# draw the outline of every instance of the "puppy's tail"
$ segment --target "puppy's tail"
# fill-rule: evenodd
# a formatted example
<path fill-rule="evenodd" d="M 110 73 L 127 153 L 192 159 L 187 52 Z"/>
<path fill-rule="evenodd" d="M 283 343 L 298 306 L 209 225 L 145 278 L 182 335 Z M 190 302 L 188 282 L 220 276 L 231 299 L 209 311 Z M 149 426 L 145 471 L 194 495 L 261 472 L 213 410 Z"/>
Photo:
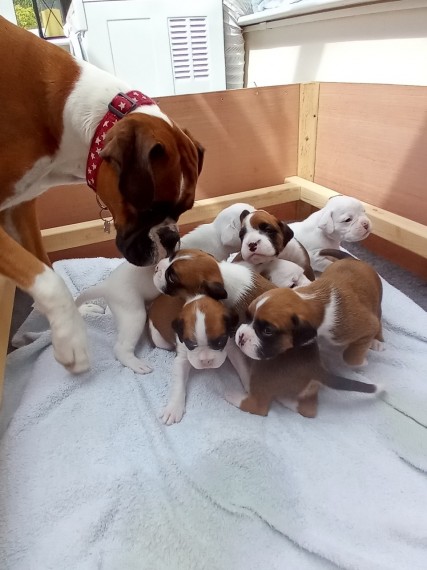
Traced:
<path fill-rule="evenodd" d="M 357 259 L 352 255 L 347 252 L 341 250 L 335 249 L 323 249 L 321 250 L 320 250 L 319 254 L 328 258 L 332 258 L 331 261 L 339 260 L 344 259 Z"/>
<path fill-rule="evenodd" d="M 102 284 L 98 284 L 88 288 L 81 293 L 76 299 L 75 302 L 77 307 L 80 307 L 83 303 L 103 297 L 104 297 L 104 289 Z"/>
<path fill-rule="evenodd" d="M 325 376 L 322 383 L 330 388 L 338 390 L 351 391 L 366 393 L 377 393 L 381 391 L 380 387 L 375 384 L 367 383 L 331 374 L 325 374 Z"/>

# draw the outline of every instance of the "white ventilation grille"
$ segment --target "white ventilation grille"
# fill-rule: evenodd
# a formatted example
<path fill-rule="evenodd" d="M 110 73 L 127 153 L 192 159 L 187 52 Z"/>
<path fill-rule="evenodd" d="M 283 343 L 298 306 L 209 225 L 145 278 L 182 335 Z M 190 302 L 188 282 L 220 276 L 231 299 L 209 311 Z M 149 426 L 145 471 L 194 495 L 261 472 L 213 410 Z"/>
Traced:
<path fill-rule="evenodd" d="M 193 80 L 205 80 L 209 79 L 209 61 L 207 31 L 207 17 L 186 17 L 184 18 L 168 18 L 168 24 L 172 58 L 173 74 L 175 82 Z"/>

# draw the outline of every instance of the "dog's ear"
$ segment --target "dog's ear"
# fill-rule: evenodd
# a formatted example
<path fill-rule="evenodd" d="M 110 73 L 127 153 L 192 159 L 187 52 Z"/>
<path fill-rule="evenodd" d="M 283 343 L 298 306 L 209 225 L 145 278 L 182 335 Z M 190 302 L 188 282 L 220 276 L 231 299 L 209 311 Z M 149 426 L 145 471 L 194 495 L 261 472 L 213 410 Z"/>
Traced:
<path fill-rule="evenodd" d="M 209 296 L 214 299 L 219 300 L 226 299 L 228 296 L 223 284 L 219 282 L 215 282 L 203 281 L 201 285 L 201 291 Z"/>
<path fill-rule="evenodd" d="M 242 224 L 243 220 L 251 213 L 248 210 L 243 210 L 240 215 L 240 221 Z"/>
<path fill-rule="evenodd" d="M 281 221 L 279 221 L 279 226 L 281 230 L 283 237 L 284 242 L 284 246 L 286 246 L 289 241 L 294 237 L 294 233 L 292 229 L 285 222 Z"/>
<path fill-rule="evenodd" d="M 224 317 L 226 325 L 226 329 L 227 333 L 230 338 L 234 337 L 236 331 L 239 323 L 239 316 L 236 310 L 234 309 L 230 309 L 228 313 Z"/>
<path fill-rule="evenodd" d="M 177 129 L 178 135 L 178 146 L 180 154 L 180 164 L 183 176 L 183 185 L 180 198 L 176 206 L 176 210 L 178 215 L 192 208 L 194 203 L 196 186 L 198 178 L 201 173 L 204 161 L 204 155 L 205 151 L 203 147 L 190 133 L 187 129 Z"/>
<path fill-rule="evenodd" d="M 321 214 L 318 221 L 318 227 L 323 230 L 324 230 L 326 234 L 331 235 L 334 231 L 334 227 L 333 214 L 331 210 L 327 209 L 325 209 Z"/>
<path fill-rule="evenodd" d="M 313 339 L 317 336 L 317 331 L 308 321 L 301 319 L 295 314 L 291 316 L 291 320 L 293 327 L 292 331 L 293 345 L 295 347 L 301 346 Z"/>
<path fill-rule="evenodd" d="M 177 335 L 181 343 L 183 342 L 184 328 L 184 323 L 183 319 L 179 318 L 177 318 L 172 321 L 172 328 Z"/>

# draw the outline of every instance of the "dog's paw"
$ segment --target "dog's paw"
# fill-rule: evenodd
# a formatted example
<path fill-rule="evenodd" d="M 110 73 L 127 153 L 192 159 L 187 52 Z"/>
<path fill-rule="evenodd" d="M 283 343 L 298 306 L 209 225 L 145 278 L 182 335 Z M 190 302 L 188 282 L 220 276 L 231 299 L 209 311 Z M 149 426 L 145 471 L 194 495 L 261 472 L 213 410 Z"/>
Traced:
<path fill-rule="evenodd" d="M 73 374 L 78 374 L 87 371 L 90 367 L 89 358 L 87 348 L 87 339 L 84 321 L 79 313 L 77 311 L 67 319 L 64 315 L 64 321 L 52 327 L 52 342 L 55 359 Z"/>
<path fill-rule="evenodd" d="M 128 360 L 126 363 L 122 361 L 122 365 L 123 364 L 134 371 L 135 373 L 140 374 L 147 374 L 152 372 L 153 368 L 146 363 L 143 359 L 138 359 L 137 357 L 133 357 L 133 358 Z"/>
<path fill-rule="evenodd" d="M 159 416 L 162 422 L 166 425 L 171 425 L 175 423 L 179 423 L 181 420 L 185 412 L 185 405 L 180 403 L 169 403 L 164 409 Z"/>
<path fill-rule="evenodd" d="M 236 390 L 227 390 L 224 395 L 226 401 L 234 406 L 238 408 L 240 407 L 241 403 L 245 398 L 247 395 L 243 393 Z"/>
<path fill-rule="evenodd" d="M 380 352 L 385 350 L 385 343 L 380 341 L 376 339 L 373 339 L 371 343 L 370 348 L 371 350 Z"/>
<path fill-rule="evenodd" d="M 81 305 L 78 309 L 80 313 L 82 316 L 94 314 L 104 314 L 104 309 L 99 305 L 92 303 L 83 303 L 85 304 Z"/>

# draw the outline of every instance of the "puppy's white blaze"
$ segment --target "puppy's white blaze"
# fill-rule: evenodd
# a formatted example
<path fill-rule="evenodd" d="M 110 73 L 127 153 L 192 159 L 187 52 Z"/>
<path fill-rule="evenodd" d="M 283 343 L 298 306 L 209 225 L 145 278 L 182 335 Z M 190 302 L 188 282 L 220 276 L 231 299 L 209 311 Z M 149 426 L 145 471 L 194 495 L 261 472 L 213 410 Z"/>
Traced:
<path fill-rule="evenodd" d="M 206 318 L 205 314 L 200 309 L 196 309 L 195 327 L 194 331 L 196 340 L 199 347 L 206 346 L 208 345 L 208 341 L 206 333 L 205 318 Z"/>
<path fill-rule="evenodd" d="M 267 301 L 268 297 L 268 295 L 264 295 L 262 296 L 261 296 L 259 300 L 258 300 L 256 305 L 255 312 L 256 313 L 261 306 Z"/>

